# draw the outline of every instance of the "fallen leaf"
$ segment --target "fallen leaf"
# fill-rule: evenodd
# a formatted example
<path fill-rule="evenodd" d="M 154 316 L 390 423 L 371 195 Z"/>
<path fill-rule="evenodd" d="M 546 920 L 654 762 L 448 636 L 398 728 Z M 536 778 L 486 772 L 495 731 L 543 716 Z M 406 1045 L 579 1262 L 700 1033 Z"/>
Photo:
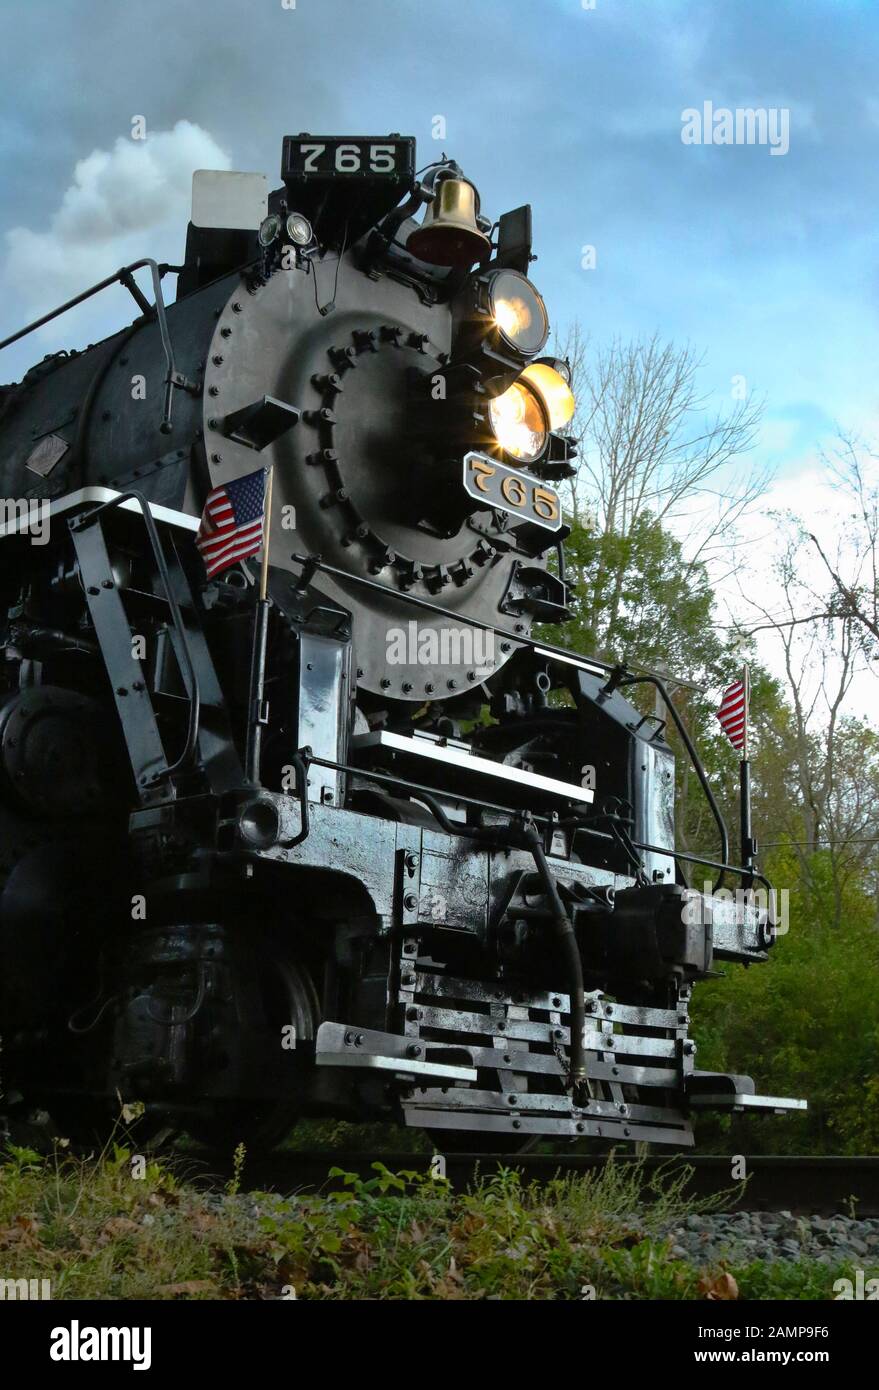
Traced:
<path fill-rule="evenodd" d="M 191 1214 L 190 1222 L 193 1228 L 198 1231 L 205 1232 L 214 1229 L 218 1224 L 218 1218 L 213 1213 L 202 1211 L 197 1211 Z"/>
<path fill-rule="evenodd" d="M 738 1285 L 734 1277 L 727 1271 L 714 1276 L 707 1274 L 702 1275 L 699 1281 L 699 1290 L 709 1301 L 732 1301 L 738 1299 L 739 1295 Z"/>
<path fill-rule="evenodd" d="M 14 1224 L 0 1231 L 0 1247 L 7 1247 L 15 1245 L 31 1248 L 38 1246 L 40 1242 L 39 1237 L 40 1223 L 35 1217 L 28 1215 L 20 1215 L 14 1218 Z"/>
<path fill-rule="evenodd" d="M 114 1239 L 125 1235 L 140 1232 L 142 1228 L 138 1223 L 126 1217 L 115 1217 L 109 1219 L 105 1224 L 98 1237 L 98 1245 L 105 1245 Z"/>

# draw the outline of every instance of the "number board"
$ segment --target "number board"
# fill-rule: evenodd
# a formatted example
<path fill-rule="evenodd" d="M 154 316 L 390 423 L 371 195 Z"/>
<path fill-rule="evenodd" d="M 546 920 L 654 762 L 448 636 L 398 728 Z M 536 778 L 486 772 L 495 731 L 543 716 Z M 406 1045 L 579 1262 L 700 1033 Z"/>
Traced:
<path fill-rule="evenodd" d="M 322 137 L 303 134 L 283 137 L 282 178 L 286 180 L 375 179 L 409 183 L 415 177 L 415 137 L 388 136 L 382 137 Z"/>
<path fill-rule="evenodd" d="M 562 510 L 558 494 L 533 476 L 513 469 L 482 453 L 470 452 L 464 456 L 464 486 L 467 493 L 487 506 L 498 508 L 552 531 L 558 531 L 562 525 Z"/>

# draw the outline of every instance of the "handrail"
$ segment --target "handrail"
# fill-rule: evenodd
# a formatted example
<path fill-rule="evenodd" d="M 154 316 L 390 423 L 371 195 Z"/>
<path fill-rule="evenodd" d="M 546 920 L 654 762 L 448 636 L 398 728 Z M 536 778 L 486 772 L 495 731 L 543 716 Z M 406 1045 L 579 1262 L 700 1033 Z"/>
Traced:
<path fill-rule="evenodd" d="M 125 267 L 36 320 L 0 342 L 0 351 L 112 285 L 119 282 L 129 291 L 145 316 L 154 316 L 157 322 L 167 370 L 164 408 L 161 429 L 163 433 L 171 433 L 172 401 L 174 387 L 190 388 L 191 384 L 177 371 L 160 280 L 166 272 L 177 273 L 181 268 L 164 263 L 160 265 L 150 258 L 144 258 Z M 133 272 L 147 266 L 151 273 L 155 302 L 151 305 L 133 279 Z"/>
<path fill-rule="evenodd" d="M 616 683 L 619 687 L 642 683 L 649 683 L 654 685 L 666 705 L 689 756 L 711 810 L 720 835 L 721 843 L 720 862 L 725 864 L 729 856 L 729 835 L 721 812 L 710 786 L 703 764 L 683 722 L 662 681 L 658 676 L 647 674 L 621 676 Z M 715 892 L 723 885 L 724 873 L 722 869 L 714 886 Z"/>
<path fill-rule="evenodd" d="M 166 560 L 156 525 L 147 500 L 139 491 L 131 490 L 97 506 L 69 523 L 72 528 L 78 529 L 94 523 L 103 512 L 116 508 L 129 499 L 135 500 L 140 508 L 171 614 L 173 624 L 178 636 L 189 682 L 189 711 L 186 740 L 182 751 L 176 761 L 151 775 L 151 782 L 161 781 L 184 769 L 192 761 L 197 748 L 200 722 L 200 689 L 190 646 L 181 612 L 172 588 Z"/>

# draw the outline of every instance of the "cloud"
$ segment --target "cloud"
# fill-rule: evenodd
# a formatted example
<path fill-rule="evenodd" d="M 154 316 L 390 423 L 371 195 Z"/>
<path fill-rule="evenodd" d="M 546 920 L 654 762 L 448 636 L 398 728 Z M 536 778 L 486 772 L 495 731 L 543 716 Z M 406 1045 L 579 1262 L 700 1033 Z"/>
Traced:
<path fill-rule="evenodd" d="M 142 140 L 118 138 L 111 153 L 97 149 L 76 165 L 73 183 L 63 196 L 60 209 L 53 220 L 53 232 L 73 242 L 85 242 L 97 238 L 105 241 L 134 229 L 148 229 L 184 208 L 190 192 L 192 170 L 201 167 L 228 169 L 229 159 L 206 131 L 188 121 L 179 121 L 171 131 L 159 132 Z"/>
<path fill-rule="evenodd" d="M 158 260 L 180 258 L 189 214 L 192 172 L 199 168 L 228 169 L 231 161 L 206 129 L 182 119 L 170 130 L 150 133 L 142 140 L 119 136 L 111 150 L 96 149 L 75 164 L 72 180 L 44 229 L 16 225 L 6 233 L 7 256 L 2 275 L 29 313 L 43 312 L 134 260 L 149 254 Z"/>

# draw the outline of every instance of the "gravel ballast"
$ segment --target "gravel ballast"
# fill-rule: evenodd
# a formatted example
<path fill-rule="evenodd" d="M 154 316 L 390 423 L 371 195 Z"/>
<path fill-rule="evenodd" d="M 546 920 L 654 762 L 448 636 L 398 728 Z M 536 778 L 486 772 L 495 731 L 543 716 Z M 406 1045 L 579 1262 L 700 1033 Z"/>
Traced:
<path fill-rule="evenodd" d="M 860 1219 L 843 1216 L 796 1215 L 790 1211 L 748 1212 L 691 1215 L 667 1228 L 674 1257 L 702 1264 L 722 1259 L 737 1262 L 809 1259 L 832 1266 L 844 1261 L 879 1263 L 879 1218 Z"/>

